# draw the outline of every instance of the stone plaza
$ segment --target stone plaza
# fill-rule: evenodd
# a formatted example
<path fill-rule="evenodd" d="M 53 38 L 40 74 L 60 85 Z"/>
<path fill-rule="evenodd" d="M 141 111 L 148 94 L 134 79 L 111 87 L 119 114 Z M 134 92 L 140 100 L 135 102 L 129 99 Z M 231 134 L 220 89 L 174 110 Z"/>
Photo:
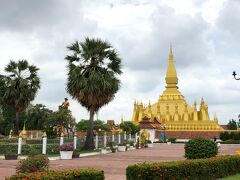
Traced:
<path fill-rule="evenodd" d="M 122 180 L 126 179 L 126 170 L 127 166 L 138 163 L 149 162 L 174 161 L 179 160 L 184 160 L 184 144 L 178 143 L 169 145 L 161 143 L 155 143 L 153 148 L 147 148 L 132 150 L 124 152 L 111 153 L 107 154 L 83 157 L 77 159 L 69 160 L 50 160 L 50 169 L 58 170 L 63 169 L 91 168 L 101 169 L 104 170 L 105 178 L 107 180 Z M 6 160 L 0 160 L 0 180 L 4 180 L 8 176 L 15 174 L 16 163 L 19 161 L 15 160 L 8 161 Z M 219 149 L 219 155 L 235 154 L 237 150 L 240 150 L 240 145 L 228 144 L 222 144 Z"/>

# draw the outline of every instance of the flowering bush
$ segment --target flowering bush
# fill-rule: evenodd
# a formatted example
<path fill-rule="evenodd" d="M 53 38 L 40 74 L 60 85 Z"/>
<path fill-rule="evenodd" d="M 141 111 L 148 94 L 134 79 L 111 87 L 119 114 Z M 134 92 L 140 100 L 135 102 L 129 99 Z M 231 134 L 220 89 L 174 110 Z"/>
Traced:
<path fill-rule="evenodd" d="M 104 180 L 104 171 L 100 170 L 90 169 L 77 169 L 75 170 L 54 171 L 41 172 L 27 173 L 23 173 L 14 175 L 8 178 L 5 179 L 7 180 L 44 180 L 49 179 L 54 180 L 67 179 L 71 179 L 90 180 Z"/>
<path fill-rule="evenodd" d="M 16 168 L 17 173 L 27 173 L 39 171 L 44 171 L 48 170 L 49 165 L 49 161 L 47 156 L 41 155 L 37 155 L 39 156 L 33 156 L 27 157 L 27 159 L 19 161 Z"/>
<path fill-rule="evenodd" d="M 73 151 L 74 149 L 73 145 L 71 144 L 62 144 L 60 147 L 60 151 Z"/>

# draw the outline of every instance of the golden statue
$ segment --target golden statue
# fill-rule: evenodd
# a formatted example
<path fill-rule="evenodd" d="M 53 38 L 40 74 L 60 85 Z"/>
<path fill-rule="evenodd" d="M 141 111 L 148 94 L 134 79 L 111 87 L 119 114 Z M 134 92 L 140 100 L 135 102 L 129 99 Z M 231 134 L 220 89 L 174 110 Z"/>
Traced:
<path fill-rule="evenodd" d="M 69 105 L 70 105 L 68 99 L 69 98 L 64 98 L 64 101 L 60 107 L 66 109 L 68 109 Z"/>
<path fill-rule="evenodd" d="M 140 134 L 141 142 L 143 142 L 143 143 L 147 140 L 148 140 L 150 136 L 149 132 L 144 129 L 144 131 L 143 129 L 141 133 Z"/>
<path fill-rule="evenodd" d="M 166 87 L 162 94 L 159 98 L 156 103 L 152 104 L 149 103 L 149 106 L 144 107 L 142 103 L 134 102 L 134 108 L 132 116 L 132 121 L 136 124 L 142 121 L 143 117 L 147 116 L 152 123 L 155 118 L 159 123 L 168 125 L 168 130 L 178 130 L 176 131 L 183 130 L 223 130 L 223 128 L 218 125 L 218 120 L 216 115 L 213 120 L 210 120 L 208 112 L 208 106 L 202 97 L 199 110 L 197 108 L 197 104 L 195 100 L 193 105 L 189 105 L 186 101 L 185 98 L 178 89 L 178 79 L 176 69 L 175 70 L 172 48 L 170 48 L 169 61 L 165 79 L 166 83 Z"/>

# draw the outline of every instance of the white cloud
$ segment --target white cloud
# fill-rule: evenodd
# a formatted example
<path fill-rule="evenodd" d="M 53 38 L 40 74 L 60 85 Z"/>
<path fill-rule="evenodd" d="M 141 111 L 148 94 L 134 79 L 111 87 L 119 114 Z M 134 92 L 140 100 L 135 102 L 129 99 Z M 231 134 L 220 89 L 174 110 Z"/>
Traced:
<path fill-rule="evenodd" d="M 124 72 L 121 78 L 122 86 L 115 99 L 99 111 L 99 118 L 104 120 L 113 119 L 119 122 L 122 114 L 128 121 L 131 117 L 134 99 L 142 99 L 146 104 L 149 100 L 155 102 L 164 89 L 165 83 L 164 78 L 167 64 L 170 42 L 173 46 L 177 70 L 179 77 L 179 88 L 191 105 L 195 98 L 199 101 L 203 95 L 209 106 L 211 117 L 216 112 L 221 123 L 225 123 L 232 118 L 236 118 L 239 112 L 238 106 L 240 99 L 239 93 L 240 83 L 234 80 L 230 73 L 234 70 L 240 71 L 238 63 L 240 58 L 239 45 L 240 30 L 239 21 L 240 3 L 236 0 L 185 0 L 181 1 L 175 0 L 150 1 L 144 0 L 127 1 L 123 0 L 113 1 L 108 0 L 100 1 L 79 1 L 75 0 L 67 1 L 60 0 L 42 1 L 37 3 L 28 0 L 18 1 L 11 3 L 5 0 L 0 2 L 0 42 L 0 73 L 3 73 L 3 69 L 10 59 L 27 59 L 39 67 L 42 85 L 35 102 L 44 104 L 48 107 L 56 110 L 64 97 L 70 97 L 66 92 L 66 63 L 64 59 L 67 53 L 66 46 L 77 40 L 83 40 L 85 36 L 98 37 L 109 40 L 119 52 L 123 60 Z M 71 109 L 77 120 L 88 117 L 88 112 L 75 101 L 71 100 Z"/>

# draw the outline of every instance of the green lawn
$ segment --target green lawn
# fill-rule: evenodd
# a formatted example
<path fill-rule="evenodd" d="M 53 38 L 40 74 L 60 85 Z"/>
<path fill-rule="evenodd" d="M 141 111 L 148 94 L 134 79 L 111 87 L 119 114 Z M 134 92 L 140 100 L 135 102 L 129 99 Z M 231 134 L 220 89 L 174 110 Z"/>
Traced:
<path fill-rule="evenodd" d="M 227 177 L 225 178 L 219 179 L 222 180 L 240 180 L 240 174 L 235 174 L 237 175 Z"/>

